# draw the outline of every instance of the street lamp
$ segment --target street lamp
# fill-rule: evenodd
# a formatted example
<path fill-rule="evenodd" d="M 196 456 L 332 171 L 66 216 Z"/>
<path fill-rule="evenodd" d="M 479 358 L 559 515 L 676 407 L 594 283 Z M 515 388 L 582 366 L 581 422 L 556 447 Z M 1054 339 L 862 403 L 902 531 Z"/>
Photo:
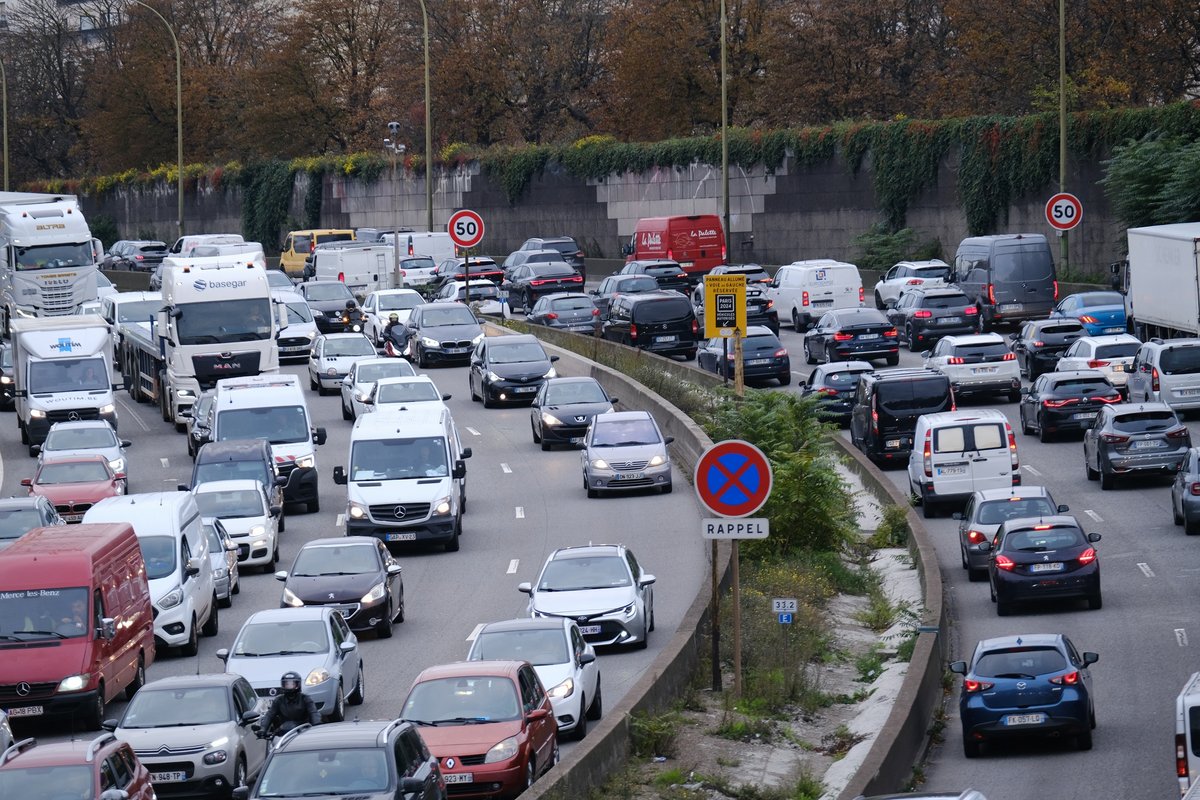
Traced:
<path fill-rule="evenodd" d="M 129 0 L 129 2 L 147 9 L 161 21 L 167 29 L 174 45 L 176 65 L 176 116 L 177 138 L 177 186 L 178 214 L 177 219 L 178 235 L 182 236 L 184 232 L 183 168 L 182 88 L 181 71 L 181 53 L 177 37 L 173 28 L 163 15 L 154 8 L 141 0 Z"/>
<path fill-rule="evenodd" d="M 1060 135 L 1059 150 L 1059 192 L 1066 192 L 1067 150 L 1066 51 L 1065 0 L 1058 0 L 1059 26 L 1059 131 Z M 1061 243 L 1061 263 L 1064 274 L 1068 271 L 1068 231 L 1060 231 Z"/>
<path fill-rule="evenodd" d="M 399 282 L 400 275 L 399 262 L 399 206 L 398 201 L 399 191 L 397 167 L 398 157 L 406 153 L 406 146 L 396 140 L 400 126 L 399 122 L 394 121 L 387 123 L 391 136 L 384 139 L 384 147 L 390 154 L 392 169 L 392 181 L 393 185 L 392 202 L 393 232 L 393 280 Z"/>
<path fill-rule="evenodd" d="M 425 163 L 427 219 L 427 230 L 433 233 L 432 170 L 431 102 L 430 65 L 429 38 L 429 23 L 425 0 L 419 0 L 421 6 L 423 27 L 425 127 Z"/>

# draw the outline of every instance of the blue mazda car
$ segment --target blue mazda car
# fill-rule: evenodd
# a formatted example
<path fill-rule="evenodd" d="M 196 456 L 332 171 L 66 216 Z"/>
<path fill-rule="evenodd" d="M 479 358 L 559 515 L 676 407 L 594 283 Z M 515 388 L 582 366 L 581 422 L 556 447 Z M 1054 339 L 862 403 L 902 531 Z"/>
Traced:
<path fill-rule="evenodd" d="M 1094 336 L 1125 333 L 1127 327 L 1125 297 L 1121 293 L 1113 291 L 1091 291 L 1072 294 L 1059 301 L 1049 315 L 1051 319 L 1062 318 L 1079 320 L 1089 335 Z"/>

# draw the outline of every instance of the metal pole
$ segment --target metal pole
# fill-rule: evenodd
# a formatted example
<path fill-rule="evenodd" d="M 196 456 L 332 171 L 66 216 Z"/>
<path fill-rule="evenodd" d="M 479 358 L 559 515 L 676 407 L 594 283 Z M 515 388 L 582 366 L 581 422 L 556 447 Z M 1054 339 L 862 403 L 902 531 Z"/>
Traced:
<path fill-rule="evenodd" d="M 6 72 L 2 60 L 0 60 L 0 98 L 2 98 L 3 134 L 3 185 L 4 191 L 9 191 L 9 162 L 8 129 L 7 86 Z"/>
<path fill-rule="evenodd" d="M 182 89 L 181 68 L 181 52 L 177 38 L 173 28 L 163 15 L 153 7 L 140 0 L 130 0 L 130 2 L 147 9 L 157 17 L 166 27 L 173 42 L 176 59 L 176 105 L 177 149 L 177 225 L 179 237 L 184 235 L 183 165 Z"/>
<path fill-rule="evenodd" d="M 1066 192 L 1067 152 L 1066 49 L 1065 0 L 1058 0 L 1059 20 L 1059 125 L 1060 131 L 1059 154 L 1059 192 Z M 1069 265 L 1068 231 L 1060 231 L 1061 251 L 1061 262 L 1063 274 L 1067 273 Z"/>
<path fill-rule="evenodd" d="M 740 594 L 739 551 L 739 543 L 738 539 L 732 539 L 732 591 L 733 613 L 734 639 L 733 649 L 734 689 L 735 698 L 741 699 L 742 693 L 742 640 Z"/>
<path fill-rule="evenodd" d="M 427 223 L 427 230 L 433 233 L 433 204 L 432 165 L 431 104 L 430 62 L 429 41 L 429 26 L 427 10 L 425 0 L 420 0 L 423 26 L 424 68 L 425 133 L 425 156 Z"/>
<path fill-rule="evenodd" d="M 734 389 L 736 397 L 743 398 L 745 393 L 742 330 L 734 328 Z"/>
<path fill-rule="evenodd" d="M 710 541 L 711 579 L 711 680 L 712 692 L 720 692 L 723 688 L 720 661 L 720 592 L 718 566 L 718 543 L 715 539 Z"/>
<path fill-rule="evenodd" d="M 720 63 L 721 127 L 722 155 L 722 208 L 726 255 L 723 260 L 729 261 L 731 235 L 730 229 L 729 178 L 728 163 L 729 159 L 728 136 L 727 67 L 727 33 L 726 0 L 721 0 L 720 9 Z"/>
<path fill-rule="evenodd" d="M 400 277 L 399 258 L 400 243 L 399 238 L 399 204 L 398 199 L 399 191 L 397 169 L 397 154 L 394 141 L 391 148 L 392 176 L 393 185 L 392 200 L 393 242 L 393 280 L 398 282 Z"/>
<path fill-rule="evenodd" d="M 723 349 L 723 359 L 722 370 L 723 386 L 728 386 L 730 374 L 729 373 L 729 342 L 728 337 L 722 337 Z"/>

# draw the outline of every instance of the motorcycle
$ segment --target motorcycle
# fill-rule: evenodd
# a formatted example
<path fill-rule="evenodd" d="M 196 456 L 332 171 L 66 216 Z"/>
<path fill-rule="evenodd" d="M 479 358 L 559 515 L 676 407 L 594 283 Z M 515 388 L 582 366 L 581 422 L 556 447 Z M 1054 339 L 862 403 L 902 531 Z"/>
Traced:
<path fill-rule="evenodd" d="M 362 332 L 363 329 L 364 319 L 362 312 L 356 310 L 354 311 L 347 310 L 342 312 L 340 320 L 346 332 Z"/>
<path fill-rule="evenodd" d="M 403 326 L 399 325 L 395 325 L 390 332 L 385 332 L 383 336 L 384 342 L 384 351 L 387 356 L 392 357 L 406 357 L 408 340 L 407 332 Z"/>

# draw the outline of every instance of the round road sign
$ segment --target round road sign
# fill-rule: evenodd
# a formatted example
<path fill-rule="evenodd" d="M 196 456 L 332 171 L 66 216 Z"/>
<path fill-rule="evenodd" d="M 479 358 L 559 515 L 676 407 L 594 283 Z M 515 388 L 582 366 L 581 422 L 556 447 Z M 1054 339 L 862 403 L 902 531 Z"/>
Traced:
<path fill-rule="evenodd" d="M 484 236 L 484 224 L 480 215 L 475 211 L 463 209 L 455 212 L 449 219 L 447 229 L 452 242 L 460 248 L 471 248 L 478 244 Z"/>
<path fill-rule="evenodd" d="M 1083 213 L 1082 204 L 1077 197 L 1069 193 L 1058 193 L 1051 197 L 1046 205 L 1045 213 L 1048 223 L 1057 230 L 1064 231 L 1072 229 L 1078 225 L 1082 218 Z"/>
<path fill-rule="evenodd" d="M 694 483 L 698 497 L 703 505 L 716 515 L 724 517 L 746 517 L 760 509 L 770 494 L 773 478 L 771 467 L 764 453 L 754 445 L 740 440 L 728 440 L 712 445 L 699 459 L 695 468 Z"/>

